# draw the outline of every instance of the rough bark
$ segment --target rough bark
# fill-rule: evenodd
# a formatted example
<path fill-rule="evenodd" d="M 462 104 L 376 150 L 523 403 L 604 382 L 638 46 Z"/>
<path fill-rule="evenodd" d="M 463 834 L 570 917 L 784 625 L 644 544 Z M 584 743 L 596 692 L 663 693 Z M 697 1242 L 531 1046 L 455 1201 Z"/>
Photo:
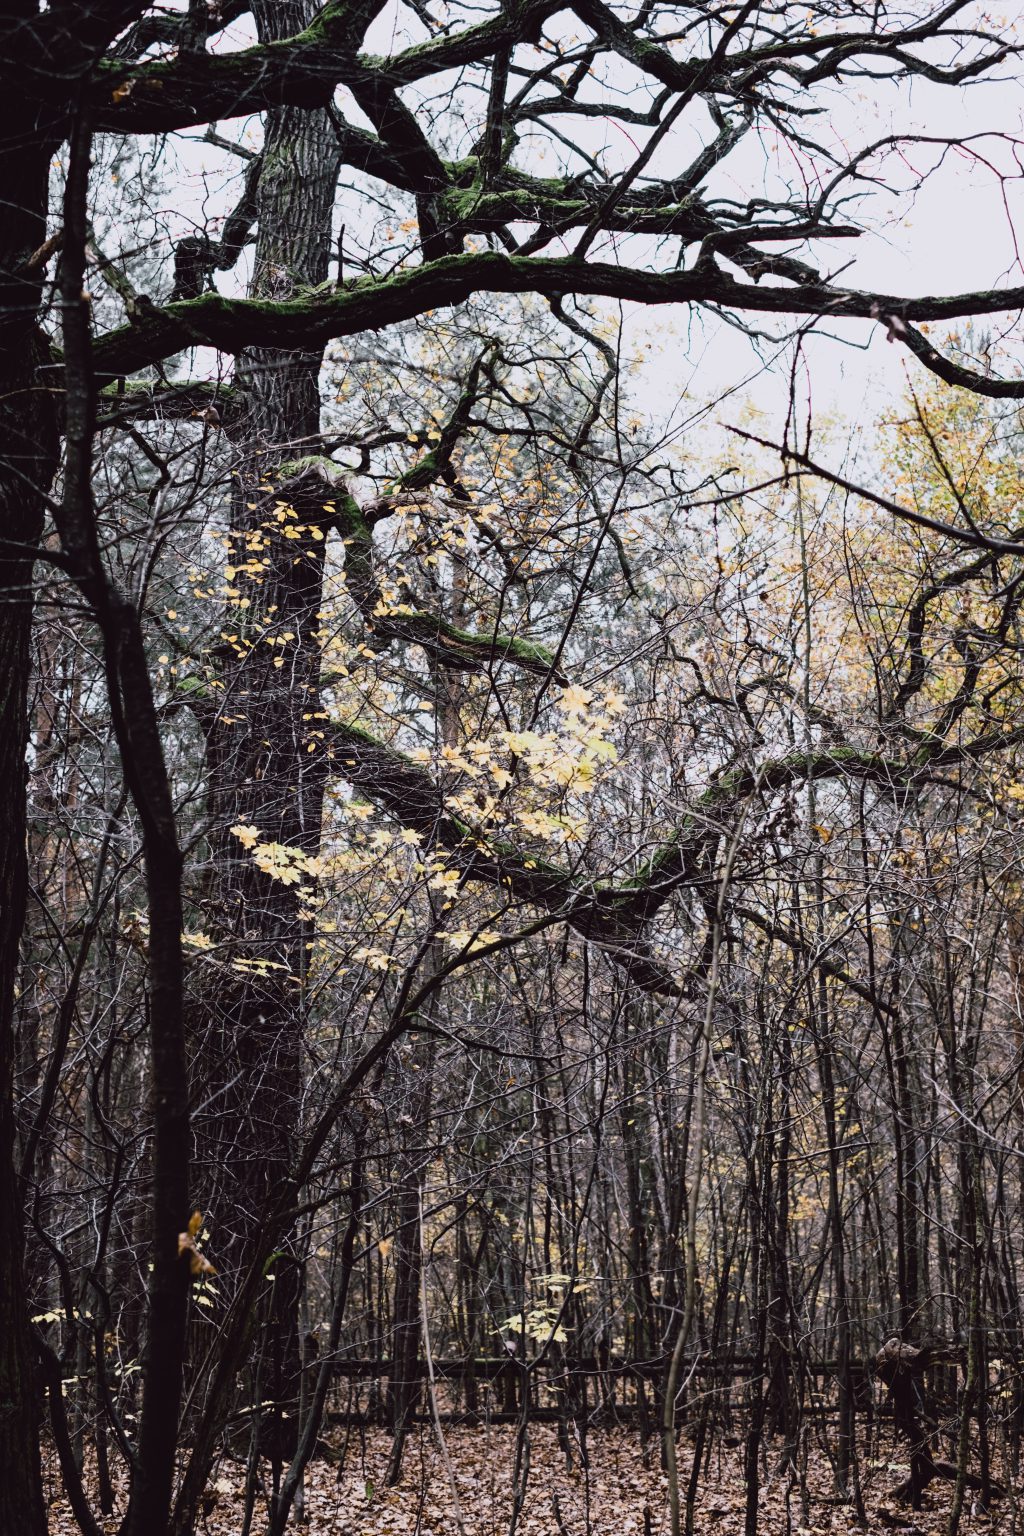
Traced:
<path fill-rule="evenodd" d="M 46 348 L 34 325 L 39 296 L 39 275 L 25 272 L 25 263 L 44 238 L 49 154 L 38 136 L 34 146 L 24 120 L 12 122 L 19 106 L 6 97 L 7 110 L 0 109 L 0 182 L 4 187 L 5 213 L 0 230 L 0 591 L 0 1233 L 0 1468 L 0 1529 L 45 1536 L 46 1520 L 40 1474 L 38 1434 L 40 1404 L 23 1271 L 22 1213 L 15 1163 L 14 1085 L 16 986 L 19 946 L 27 908 L 26 811 L 28 725 L 27 704 L 33 600 L 34 555 L 43 534 L 44 502 L 57 462 L 56 418 L 38 373 Z"/>
<path fill-rule="evenodd" d="M 15 1160 L 15 1125 L 13 1100 L 15 989 L 20 940 L 26 909 L 25 811 L 28 683 L 32 560 L 0 557 L 0 879 L 0 1230 L 5 1235 L 0 1248 L 0 1464 L 5 1470 L 0 1482 L 0 1529 L 42 1532 L 46 1529 L 40 1480 L 38 1440 L 39 1407 L 22 1262 L 22 1220 Z M 0 517 L 5 536 L 30 545 L 42 532 L 41 502 L 31 492 L 1 476 L 0 481 Z M 10 422 L 17 409 L 8 379 L 0 382 L 4 402 L 1 429 L 7 435 L 23 424 Z M 24 380 L 20 400 L 24 411 Z"/>
<path fill-rule="evenodd" d="M 293 475 L 287 467 L 320 431 L 319 350 L 254 349 L 239 356 L 236 384 L 238 403 L 228 430 L 239 456 L 230 512 L 230 561 L 244 567 L 258 541 L 257 567 L 237 571 L 224 629 L 238 638 L 220 657 L 221 711 L 206 724 L 213 865 L 208 897 L 214 926 L 231 940 L 238 978 L 215 997 L 195 1000 L 197 1069 L 214 1107 L 200 1129 L 201 1176 L 219 1270 L 229 1291 L 235 1286 L 242 1253 L 292 1165 L 300 1116 L 307 926 L 297 892 L 262 873 L 230 828 L 239 824 L 258 826 L 262 839 L 313 855 L 319 850 L 325 773 L 322 758 L 309 752 L 319 708 L 319 622 L 324 560 L 323 505 L 331 490 L 315 477 Z M 290 294 L 327 278 L 337 163 L 334 131 L 326 113 L 285 106 L 268 113 L 256 199 L 258 226 L 252 293 L 259 297 Z M 261 1428 L 261 1447 L 277 1461 L 292 1457 L 295 1428 L 295 1398 L 300 1368 L 296 1311 L 301 1283 L 300 1255 L 286 1251 L 275 1265 L 272 1297 L 258 1335 L 262 1398 L 272 1403 Z M 314 7 L 300 3 L 255 7 L 262 39 L 291 35 L 308 20 Z"/>

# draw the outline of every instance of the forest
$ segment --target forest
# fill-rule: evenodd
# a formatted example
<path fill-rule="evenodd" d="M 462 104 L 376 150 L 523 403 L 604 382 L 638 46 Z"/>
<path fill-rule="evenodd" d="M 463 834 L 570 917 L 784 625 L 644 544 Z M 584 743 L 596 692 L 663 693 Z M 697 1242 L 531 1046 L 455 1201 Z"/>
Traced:
<path fill-rule="evenodd" d="M 760 1536 L 893 1531 L 919 1536 L 1024 1532 L 1024 263 L 1021 17 L 961 0 L 0 0 L 0 1536 Z"/>

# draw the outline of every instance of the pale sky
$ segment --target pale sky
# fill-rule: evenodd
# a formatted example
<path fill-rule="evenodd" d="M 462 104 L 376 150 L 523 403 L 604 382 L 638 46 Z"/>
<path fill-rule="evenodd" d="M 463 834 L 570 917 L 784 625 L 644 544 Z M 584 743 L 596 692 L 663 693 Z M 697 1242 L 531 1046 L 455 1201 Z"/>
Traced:
<path fill-rule="evenodd" d="M 835 274 L 842 285 L 901 294 L 944 293 L 1024 282 L 1024 96 L 1020 81 L 1008 80 L 949 89 L 921 80 L 898 86 L 882 81 L 820 91 L 814 99 L 827 110 L 809 123 L 815 138 L 842 157 L 892 133 L 974 137 L 968 151 L 916 145 L 890 152 L 872 166 L 894 190 L 874 188 L 855 206 L 854 218 L 870 227 L 861 238 L 817 245 L 810 257 Z M 711 314 L 625 306 L 625 333 L 647 359 L 639 384 L 641 402 L 660 412 L 685 393 L 697 400 L 708 400 L 741 384 L 745 396 L 770 413 L 788 388 L 789 350 L 783 348 L 775 367 L 766 370 L 751 342 Z M 906 379 L 923 377 L 923 369 L 877 324 L 829 321 L 827 333 L 806 343 L 807 379 L 817 411 L 840 412 L 855 425 L 867 423 L 904 391 Z M 708 183 L 709 193 L 745 200 L 753 190 L 784 191 L 786 178 L 800 177 L 811 185 L 832 173 L 824 155 L 818 163 L 767 136 L 750 134 Z M 185 145 L 179 135 L 181 186 L 174 180 L 174 208 L 166 216 L 172 233 L 184 232 L 181 215 L 198 220 L 215 210 L 226 170 L 237 177 L 238 162 L 206 145 Z M 612 176 L 630 164 L 641 132 L 606 119 L 586 124 L 587 148 Z M 425 36 L 421 24 L 396 0 L 391 1 L 367 34 L 366 50 L 384 52 Z M 700 104 L 652 160 L 651 175 L 667 175 L 687 163 L 708 127 Z M 482 98 L 465 91 L 454 98 L 446 125 L 454 141 L 475 136 Z M 591 92 L 640 90 L 643 82 L 624 64 L 613 82 L 596 80 Z M 605 260 L 635 257 L 638 245 L 619 235 L 591 252 Z M 221 132 L 258 143 L 258 119 L 219 125 Z M 220 40 L 220 49 L 240 47 L 251 41 L 247 17 Z M 1023 356 L 1020 327 L 1005 340 L 1010 355 Z M 754 316 L 761 330 L 782 334 L 777 322 Z M 339 102 L 356 123 L 364 121 L 350 98 Z M 237 292 L 243 268 L 219 282 Z M 997 316 L 985 325 L 996 331 L 1016 318 Z M 567 40 L 580 27 L 574 17 L 564 18 Z M 544 174 L 544 153 L 538 152 L 537 170 Z"/>

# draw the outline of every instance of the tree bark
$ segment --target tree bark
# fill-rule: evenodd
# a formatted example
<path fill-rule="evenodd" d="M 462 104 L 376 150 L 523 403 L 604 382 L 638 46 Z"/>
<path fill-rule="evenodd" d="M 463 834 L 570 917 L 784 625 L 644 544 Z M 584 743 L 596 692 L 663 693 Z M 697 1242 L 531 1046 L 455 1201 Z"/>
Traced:
<path fill-rule="evenodd" d="M 0 593 L 0 1233 L 0 1468 L 0 1529 L 45 1536 L 47 1526 L 41 1480 L 39 1446 L 40 1397 L 23 1272 L 23 1225 L 15 1156 L 14 1078 L 17 968 L 27 900 L 26 813 L 29 679 L 34 557 L 43 535 L 45 500 L 57 465 L 57 418 L 38 371 L 48 354 L 35 320 L 40 290 L 40 276 L 25 266 L 45 237 L 49 151 L 34 138 L 23 102 L 0 111 L 0 181 L 4 190 L 4 216 L 0 230 Z"/>
<path fill-rule="evenodd" d="M 198 1129 L 200 1175 L 219 1272 L 229 1293 L 236 1284 L 243 1251 L 291 1168 L 300 1118 L 308 925 L 296 890 L 262 873 L 230 828 L 255 825 L 263 840 L 315 857 L 320 845 L 326 760 L 316 752 L 320 654 L 318 634 L 323 579 L 325 503 L 332 492 L 313 465 L 294 466 L 315 451 L 320 427 L 319 375 L 323 351 L 305 350 L 254 349 L 239 357 L 237 383 L 243 403 L 229 429 L 238 454 L 230 516 L 225 633 L 238 637 L 221 650 L 217 697 L 224 707 L 205 727 L 214 875 L 207 893 L 214 926 L 230 941 L 237 979 L 216 997 L 194 1000 L 198 1073 L 213 1110 Z M 338 160 L 335 131 L 325 111 L 285 107 L 268 112 L 257 197 L 258 228 L 251 295 L 282 299 L 324 282 L 328 274 Z M 301 1254 L 285 1252 L 275 1266 L 272 1293 L 258 1338 L 262 1397 L 271 1401 L 260 1440 L 275 1462 L 290 1460 L 295 1448 L 295 1407 L 300 1367 L 297 1310 L 302 1281 Z M 298 32 L 317 8 L 303 0 L 253 7 L 262 42 Z"/>

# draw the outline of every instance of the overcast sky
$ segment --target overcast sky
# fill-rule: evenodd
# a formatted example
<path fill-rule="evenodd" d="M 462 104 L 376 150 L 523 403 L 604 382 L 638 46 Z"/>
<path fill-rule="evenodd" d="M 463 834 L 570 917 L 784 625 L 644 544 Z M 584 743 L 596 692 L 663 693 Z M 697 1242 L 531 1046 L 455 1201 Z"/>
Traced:
<path fill-rule="evenodd" d="M 843 285 L 900 294 L 945 293 L 1024 282 L 1017 244 L 1024 253 L 1024 92 L 1018 80 L 951 89 L 920 80 L 899 85 L 879 82 L 824 88 L 815 99 L 826 110 L 809 124 L 814 136 L 841 159 L 890 133 L 972 137 L 967 151 L 914 144 L 888 153 L 871 166 L 884 183 L 851 206 L 850 212 L 868 231 L 858 239 L 815 245 L 812 256 L 828 271 Z M 762 342 L 759 348 L 711 314 L 624 307 L 625 335 L 646 357 L 639 388 L 652 410 L 664 410 L 684 392 L 699 402 L 741 388 L 743 394 L 768 412 L 785 397 L 791 352 Z M 903 347 L 888 344 L 883 327 L 862 322 L 829 323 L 808 345 L 805 379 L 818 411 L 843 414 L 856 426 L 874 418 L 903 393 L 907 377 L 922 378 L 922 370 Z M 831 175 L 826 156 L 796 155 L 787 142 L 752 132 L 708 183 L 711 193 L 743 199 L 763 188 L 783 192 L 787 183 Z M 239 166 L 207 146 L 192 146 L 181 157 L 183 184 L 169 223 L 211 211 L 211 187 Z M 626 168 L 635 154 L 637 131 L 608 119 L 587 125 L 587 148 L 610 175 Z M 697 104 L 652 162 L 651 175 L 667 175 L 686 164 L 711 127 Z M 365 46 L 385 53 L 425 35 L 419 22 L 394 0 L 374 22 Z M 480 97 L 469 93 L 451 103 L 446 128 L 454 152 L 479 131 Z M 646 94 L 647 81 L 616 62 L 614 78 L 595 79 L 591 91 Z M 1003 339 L 1009 358 L 1024 354 L 1015 315 L 986 322 L 993 331 L 1015 326 Z M 594 246 L 592 254 L 607 259 L 636 259 L 621 235 Z M 250 40 L 247 19 L 218 40 L 220 49 L 244 46 Z M 221 130 L 258 143 L 258 124 L 237 121 Z M 363 122 L 351 99 L 342 102 L 346 115 Z M 564 14 L 552 24 L 579 29 L 579 22 Z M 769 319 L 755 319 L 761 330 L 783 332 Z M 538 171 L 546 157 L 539 142 L 523 153 L 538 153 Z M 237 290 L 239 275 L 223 282 Z"/>

